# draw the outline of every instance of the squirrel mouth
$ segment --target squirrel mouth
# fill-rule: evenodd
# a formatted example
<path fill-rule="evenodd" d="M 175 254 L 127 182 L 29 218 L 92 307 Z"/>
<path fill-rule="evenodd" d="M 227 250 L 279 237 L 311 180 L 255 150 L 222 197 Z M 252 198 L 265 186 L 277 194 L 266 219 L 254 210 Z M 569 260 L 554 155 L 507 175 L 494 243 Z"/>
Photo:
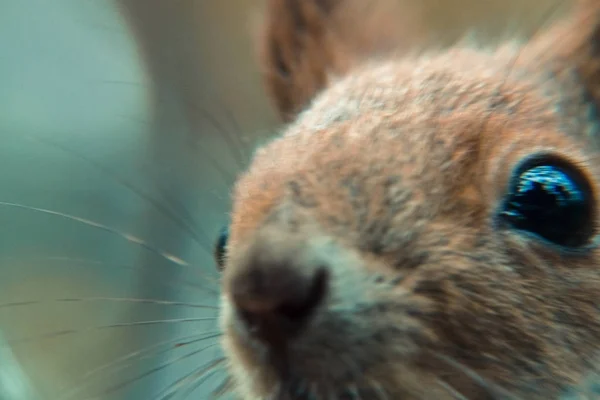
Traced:
<path fill-rule="evenodd" d="M 307 355 L 294 341 L 286 340 L 287 336 L 280 336 L 278 329 L 274 329 L 268 321 L 263 320 L 261 324 L 256 324 L 250 332 L 237 336 L 247 349 L 252 349 L 254 353 L 255 365 L 265 373 L 269 382 L 270 390 L 264 398 L 272 400 L 351 400 L 377 398 L 382 397 L 379 392 L 363 382 L 361 377 L 347 371 L 337 362 L 332 370 L 323 366 L 323 360 L 316 359 L 314 354 Z M 260 340 L 255 336 L 260 335 Z"/>
<path fill-rule="evenodd" d="M 286 345 L 276 349 L 271 348 L 266 354 L 271 370 L 275 373 L 276 381 L 272 394 L 269 398 L 275 400 L 352 400 L 377 398 L 382 395 L 377 393 L 369 387 L 359 387 L 359 382 L 354 380 L 359 377 L 348 376 L 340 380 L 341 377 L 330 377 L 310 378 L 310 371 L 302 371 L 295 368 L 290 356 L 290 350 Z"/>
<path fill-rule="evenodd" d="M 364 398 L 374 398 L 367 396 L 366 390 L 361 390 L 359 395 L 353 390 L 349 389 L 348 386 L 353 387 L 357 385 L 350 381 L 345 384 L 338 383 L 334 386 L 330 386 L 322 381 L 312 381 L 306 377 L 294 370 L 293 365 L 290 361 L 288 349 L 285 345 L 276 350 L 272 348 L 267 354 L 267 359 L 272 370 L 276 375 L 276 382 L 274 392 L 270 398 L 274 400 L 319 400 L 323 399 L 336 400 L 352 400 Z M 374 396 L 374 393 L 369 393 Z"/>

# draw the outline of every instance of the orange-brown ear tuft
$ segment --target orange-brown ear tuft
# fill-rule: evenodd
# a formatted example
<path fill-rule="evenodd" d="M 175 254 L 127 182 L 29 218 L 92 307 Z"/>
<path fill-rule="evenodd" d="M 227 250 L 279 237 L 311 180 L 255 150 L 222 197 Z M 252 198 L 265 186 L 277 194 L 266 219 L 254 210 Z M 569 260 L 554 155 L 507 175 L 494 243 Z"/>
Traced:
<path fill-rule="evenodd" d="M 268 0 L 267 18 L 262 46 L 262 57 L 266 78 L 267 88 L 276 104 L 278 111 L 284 120 L 290 120 L 317 90 L 318 91 L 326 84 L 328 69 L 334 70 L 343 66 L 343 60 L 337 60 L 334 31 L 330 26 L 331 15 L 339 0 Z"/>
<path fill-rule="evenodd" d="M 557 74 L 570 74 L 575 71 L 580 81 L 585 85 L 585 89 L 598 105 L 600 105 L 600 0 L 575 0 L 571 16 L 532 43 L 527 52 L 529 63 L 551 65 Z"/>
<path fill-rule="evenodd" d="M 268 0 L 261 41 L 261 58 L 265 83 L 281 117 L 286 121 L 290 120 L 309 103 L 313 96 L 325 87 L 332 75 L 342 75 L 353 65 L 374 53 L 391 48 L 398 48 L 406 34 L 415 32 L 414 26 L 407 28 L 407 21 L 415 22 L 414 14 L 409 16 L 404 2 L 394 0 Z"/>
<path fill-rule="evenodd" d="M 582 77 L 586 85 L 587 90 L 593 97 L 597 106 L 600 105 L 600 1 L 596 0 L 580 0 L 579 11 L 574 29 L 580 29 L 580 45 L 575 47 L 575 51 L 573 55 L 575 65 Z"/>

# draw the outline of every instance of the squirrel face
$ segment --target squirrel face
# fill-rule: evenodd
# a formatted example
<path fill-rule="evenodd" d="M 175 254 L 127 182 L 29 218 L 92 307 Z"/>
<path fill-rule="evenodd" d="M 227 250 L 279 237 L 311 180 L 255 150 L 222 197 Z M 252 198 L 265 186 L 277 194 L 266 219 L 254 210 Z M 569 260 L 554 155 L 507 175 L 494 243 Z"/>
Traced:
<path fill-rule="evenodd" d="M 229 237 L 222 241 L 223 293 L 221 321 L 231 374 L 241 399 L 420 399 L 557 398 L 567 387 L 578 386 L 600 368 L 597 358 L 600 347 L 600 252 L 597 247 L 599 162 L 597 133 L 600 68 L 596 27 L 600 13 L 585 1 L 575 16 L 524 46 L 508 45 L 488 52 L 459 46 L 438 54 L 376 60 L 335 34 L 341 20 L 333 17 L 344 2 L 271 0 L 266 38 L 267 82 L 283 118 L 289 122 L 283 134 L 258 151 L 249 169 L 236 184 Z"/>

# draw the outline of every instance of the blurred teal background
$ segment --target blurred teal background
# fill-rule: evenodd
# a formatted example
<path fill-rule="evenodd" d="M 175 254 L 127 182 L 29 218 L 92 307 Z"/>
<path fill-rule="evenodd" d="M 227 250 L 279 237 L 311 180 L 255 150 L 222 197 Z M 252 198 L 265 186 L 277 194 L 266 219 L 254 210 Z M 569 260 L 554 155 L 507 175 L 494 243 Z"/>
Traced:
<path fill-rule="evenodd" d="M 216 310 L 109 300 L 105 298 L 156 299 L 216 305 L 216 282 L 205 279 L 203 273 L 216 277 L 210 248 L 219 228 L 227 222 L 228 195 L 234 176 L 247 163 L 249 144 L 240 149 L 229 144 L 242 139 L 240 129 L 267 132 L 268 107 L 250 96 L 246 69 L 237 75 L 235 67 L 215 80 L 211 70 L 238 57 L 241 45 L 221 34 L 222 47 L 214 48 L 212 38 L 223 26 L 203 24 L 204 14 L 220 12 L 214 7 L 187 1 L 174 6 L 164 1 L 0 0 L 0 212 L 0 303 L 38 300 L 38 304 L 0 306 L 0 400 L 60 399 L 74 388 L 81 388 L 68 399 L 147 399 L 218 355 L 216 345 L 197 356 L 170 362 L 214 342 L 215 338 L 176 349 L 174 339 L 216 330 L 216 320 L 96 329 L 103 326 L 144 321 L 215 317 Z M 25 208 L 35 207 L 83 218 L 144 239 L 151 247 L 186 259 L 192 266 L 181 267 L 111 232 L 64 217 Z M 90 377 L 89 372 L 138 350 L 168 340 L 172 342 L 143 357 L 132 357 L 121 369 L 109 368 Z M 99 298 L 93 301 L 56 302 L 52 299 Z M 195 391 L 196 398 L 205 398 L 209 383 Z M 236 101 L 250 103 L 241 114 L 236 112 Z M 73 329 L 55 337 L 47 334 Z M 127 382 L 118 391 L 110 388 Z M 233 138 L 223 140 L 224 130 Z M 218 384 L 220 374 L 210 378 Z"/>

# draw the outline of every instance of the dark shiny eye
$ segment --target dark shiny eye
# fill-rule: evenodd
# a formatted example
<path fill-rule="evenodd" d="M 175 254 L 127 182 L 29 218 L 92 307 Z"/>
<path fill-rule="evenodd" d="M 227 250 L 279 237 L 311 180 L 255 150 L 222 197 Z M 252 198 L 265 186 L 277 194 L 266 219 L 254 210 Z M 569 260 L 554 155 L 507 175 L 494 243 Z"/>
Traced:
<path fill-rule="evenodd" d="M 595 206 L 592 189 L 584 174 L 577 168 L 564 160 L 553 157 L 545 156 L 525 161 L 515 172 L 512 178 L 509 191 L 500 214 L 515 229 L 528 232 L 560 246 L 575 248 L 587 245 L 594 234 L 595 226 Z"/>
<path fill-rule="evenodd" d="M 219 269 L 222 270 L 224 267 L 225 262 L 226 250 L 229 234 L 229 228 L 226 226 L 220 230 L 215 246 L 214 253 L 215 260 Z"/>

